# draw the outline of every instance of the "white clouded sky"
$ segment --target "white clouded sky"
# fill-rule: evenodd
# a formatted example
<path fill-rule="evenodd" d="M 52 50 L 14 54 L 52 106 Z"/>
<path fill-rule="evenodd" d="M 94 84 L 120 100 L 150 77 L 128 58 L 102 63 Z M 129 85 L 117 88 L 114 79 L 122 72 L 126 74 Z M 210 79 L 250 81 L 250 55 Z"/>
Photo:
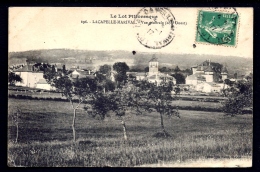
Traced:
<path fill-rule="evenodd" d="M 187 22 L 187 25 L 175 25 L 174 38 L 172 42 L 167 46 L 159 50 L 149 49 L 140 44 L 136 37 L 136 29 L 130 24 L 82 24 L 81 21 L 86 20 L 90 21 L 95 20 L 111 20 L 110 14 L 133 15 L 137 14 L 141 8 L 62 8 L 26 7 L 22 7 L 16 8 L 14 7 L 9 9 L 9 52 L 16 51 L 22 51 L 40 49 L 50 49 L 63 48 L 89 50 L 119 50 L 168 53 L 211 54 L 230 56 L 237 56 L 253 58 L 253 8 L 236 8 L 239 14 L 240 20 L 237 48 L 220 46 L 197 44 L 196 49 L 192 46 L 195 42 L 197 15 L 197 8 L 169 8 L 177 21 L 182 22 Z M 129 18 L 126 20 L 134 20 Z"/>

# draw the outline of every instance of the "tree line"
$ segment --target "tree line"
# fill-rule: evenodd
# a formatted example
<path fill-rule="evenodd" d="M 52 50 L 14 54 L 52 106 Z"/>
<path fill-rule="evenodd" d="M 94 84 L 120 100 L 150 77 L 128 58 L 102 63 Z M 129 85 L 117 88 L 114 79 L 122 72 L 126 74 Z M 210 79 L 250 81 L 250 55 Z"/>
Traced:
<path fill-rule="evenodd" d="M 173 91 L 173 82 L 162 82 L 160 87 L 146 81 L 128 80 L 126 73 L 129 69 L 128 65 L 124 62 L 117 62 L 111 67 L 107 65 L 102 65 L 96 73 L 96 77 L 73 78 L 71 78 L 66 70 L 56 71 L 50 69 L 45 72 L 44 77 L 48 83 L 55 87 L 60 92 L 65 96 L 70 103 L 73 111 L 72 129 L 73 137 L 73 141 L 76 141 L 76 129 L 75 122 L 77 114 L 77 110 L 82 103 L 87 102 L 89 104 L 85 106 L 85 110 L 90 113 L 94 117 L 99 117 L 99 119 L 105 119 L 110 111 L 121 120 L 121 124 L 123 129 L 123 136 L 126 141 L 127 139 L 127 133 L 125 117 L 128 110 L 131 110 L 132 115 L 139 115 L 146 111 L 155 111 L 160 113 L 161 125 L 162 131 L 165 137 L 168 135 L 164 127 L 163 116 L 176 116 L 180 117 L 178 110 L 175 106 L 172 105 L 172 100 L 175 98 L 171 96 L 171 91 Z M 112 67 L 115 72 L 113 75 L 115 82 L 111 81 L 111 75 Z"/>
<path fill-rule="evenodd" d="M 142 115 L 145 111 L 150 112 L 157 112 L 160 116 L 161 133 L 166 137 L 170 136 L 164 126 L 164 116 L 180 118 L 180 114 L 176 105 L 174 105 L 174 100 L 178 99 L 177 95 L 181 91 L 177 87 L 173 88 L 174 83 L 170 81 L 168 82 L 164 81 L 158 86 L 145 80 L 130 80 L 126 73 L 129 71 L 129 66 L 124 62 L 116 62 L 113 66 L 105 65 L 101 66 L 95 74 L 95 77 L 71 78 L 70 73 L 65 67 L 61 70 L 55 70 L 54 67 L 46 68 L 44 72 L 44 77 L 49 84 L 57 89 L 70 103 L 73 113 L 73 117 L 71 125 L 73 137 L 73 141 L 76 141 L 76 129 L 75 122 L 77 118 L 77 109 L 84 103 L 84 108 L 88 114 L 99 119 L 103 120 L 108 116 L 108 112 L 112 111 L 114 115 L 120 119 L 123 131 L 123 139 L 128 140 L 127 134 L 126 115 Z M 228 98 L 223 104 L 223 112 L 232 116 L 238 114 L 242 114 L 242 110 L 246 107 L 252 107 L 253 86 L 251 77 L 251 79 L 240 81 L 235 83 L 225 91 Z M 9 74 L 9 78 L 10 82 L 14 78 L 13 74 Z M 16 113 L 15 121 L 17 121 L 20 111 Z M 113 75 L 115 81 L 110 80 Z M 172 95 L 173 90 L 176 94 Z M 18 132 L 18 123 L 16 122 Z M 112 75 L 112 69 L 112 67 L 114 72 Z M 178 74 L 177 70 L 174 74 Z"/>

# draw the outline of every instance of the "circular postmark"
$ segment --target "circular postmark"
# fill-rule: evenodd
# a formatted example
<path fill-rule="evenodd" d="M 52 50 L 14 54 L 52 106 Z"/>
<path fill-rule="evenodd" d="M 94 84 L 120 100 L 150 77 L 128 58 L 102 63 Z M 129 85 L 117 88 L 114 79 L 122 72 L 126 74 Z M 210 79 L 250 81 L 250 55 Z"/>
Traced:
<path fill-rule="evenodd" d="M 221 44 L 232 45 L 236 45 L 236 39 L 238 22 L 238 18 L 239 16 L 235 8 L 211 8 L 213 9 L 200 10 L 198 15 L 197 28 L 197 34 L 196 38 L 197 42 L 208 42 L 206 43 L 221 45 Z"/>
<path fill-rule="evenodd" d="M 140 10 L 136 16 L 135 19 L 134 23 L 135 23 L 134 27 L 136 30 L 136 36 L 138 41 L 143 45 L 148 48 L 155 49 L 159 49 L 166 46 L 171 43 L 175 35 L 174 34 L 174 25 L 175 19 L 173 15 L 169 9 L 161 7 L 145 7 Z"/>

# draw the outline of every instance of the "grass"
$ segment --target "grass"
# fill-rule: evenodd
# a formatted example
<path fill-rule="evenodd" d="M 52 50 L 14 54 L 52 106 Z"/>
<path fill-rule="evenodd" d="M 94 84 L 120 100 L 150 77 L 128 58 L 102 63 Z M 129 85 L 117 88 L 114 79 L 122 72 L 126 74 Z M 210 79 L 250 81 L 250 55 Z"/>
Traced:
<path fill-rule="evenodd" d="M 19 130 L 20 133 L 17 145 L 12 142 L 15 138 L 15 127 L 9 119 L 8 124 L 8 135 L 9 139 L 8 148 L 8 152 L 9 166 L 33 166 L 40 167 L 47 166 L 51 167 L 64 166 L 123 166 L 127 167 L 171 161 L 176 162 L 183 162 L 193 160 L 207 158 L 238 158 L 247 157 L 251 158 L 252 154 L 252 115 L 243 115 L 235 117 L 225 116 L 221 113 L 213 112 L 189 111 L 180 110 L 181 119 L 164 117 L 166 131 L 172 136 L 167 138 L 157 137 L 161 131 L 160 126 L 160 116 L 156 113 L 147 113 L 137 116 L 128 112 L 126 117 L 126 124 L 129 141 L 124 143 L 123 136 L 122 127 L 119 120 L 112 116 L 104 121 L 100 121 L 92 118 L 84 111 L 82 106 L 78 112 L 76 121 L 77 143 L 72 142 L 72 132 L 71 125 L 73 113 L 68 102 L 32 100 L 9 99 L 8 109 L 11 114 L 14 106 L 20 106 L 23 112 Z"/>

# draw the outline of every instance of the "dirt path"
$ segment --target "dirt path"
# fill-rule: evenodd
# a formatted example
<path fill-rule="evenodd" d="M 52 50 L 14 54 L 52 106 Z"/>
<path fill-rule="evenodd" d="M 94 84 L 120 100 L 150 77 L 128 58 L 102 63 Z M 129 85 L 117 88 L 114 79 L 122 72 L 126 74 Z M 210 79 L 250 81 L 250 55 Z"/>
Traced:
<path fill-rule="evenodd" d="M 147 164 L 139 166 L 140 167 L 239 167 L 252 167 L 252 159 L 246 158 L 243 158 L 239 159 L 209 159 L 193 161 L 180 163 L 181 162 L 176 162 L 170 163 L 172 162 L 163 163 L 163 162 L 156 164 Z"/>

